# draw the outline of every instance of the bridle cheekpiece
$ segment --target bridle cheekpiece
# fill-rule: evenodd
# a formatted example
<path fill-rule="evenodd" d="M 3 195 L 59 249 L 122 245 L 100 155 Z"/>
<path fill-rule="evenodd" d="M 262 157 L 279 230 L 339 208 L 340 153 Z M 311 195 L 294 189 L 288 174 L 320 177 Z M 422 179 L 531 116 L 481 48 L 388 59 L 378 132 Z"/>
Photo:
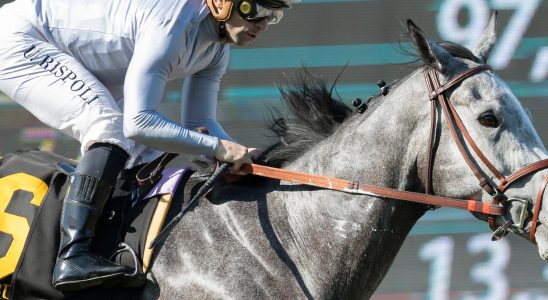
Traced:
<path fill-rule="evenodd" d="M 427 173 L 426 194 L 432 193 L 432 174 L 435 137 L 437 120 L 436 109 L 436 104 L 439 103 L 445 116 L 452 136 L 462 156 L 478 180 L 483 190 L 493 197 L 493 204 L 507 204 L 511 202 L 516 202 L 523 205 L 517 225 L 511 220 L 506 220 L 503 215 L 499 216 L 503 221 L 503 225 L 496 227 L 496 217 L 488 214 L 487 218 L 490 228 L 494 231 L 492 239 L 497 240 L 506 235 L 510 227 L 514 227 L 519 230 L 524 230 L 525 223 L 528 216 L 528 200 L 506 197 L 504 194 L 511 185 L 523 177 L 548 168 L 548 159 L 541 160 L 516 171 L 506 178 L 485 156 L 471 137 L 446 93 L 467 78 L 482 72 L 492 70 L 487 63 L 471 68 L 457 75 L 443 85 L 440 84 L 438 72 L 428 67 L 422 68 L 426 84 L 428 88 L 432 114 L 430 136 Z M 548 174 L 540 188 L 535 204 L 531 228 L 529 235 L 529 239 L 534 242 L 539 213 L 544 191 L 548 182 Z M 498 186 L 488 177 L 482 171 L 466 147 L 464 141 L 460 138 L 459 134 L 464 138 L 469 146 L 499 182 Z"/>

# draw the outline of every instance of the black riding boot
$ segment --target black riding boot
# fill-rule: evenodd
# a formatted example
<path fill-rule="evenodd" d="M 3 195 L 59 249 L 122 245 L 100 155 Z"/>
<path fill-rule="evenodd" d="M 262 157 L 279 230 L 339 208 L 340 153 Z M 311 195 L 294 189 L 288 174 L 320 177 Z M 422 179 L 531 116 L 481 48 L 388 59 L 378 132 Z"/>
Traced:
<path fill-rule="evenodd" d="M 83 158 L 72 178 L 71 185 L 64 202 L 61 220 L 61 239 L 59 252 L 55 267 L 52 281 L 55 288 L 61 291 L 74 291 L 100 285 L 107 281 L 112 282 L 128 273 L 134 272 L 131 268 L 113 263 L 91 252 L 90 247 L 95 234 L 95 227 L 112 189 L 112 183 L 78 172 L 90 165 L 91 174 L 105 175 L 92 169 L 97 167 L 96 163 L 107 165 L 112 162 L 111 149 L 94 148 L 95 153 L 102 154 L 98 156 L 93 154 Z M 123 168 L 124 160 L 114 157 L 116 164 L 110 166 Z M 108 174 L 111 182 L 113 176 Z"/>

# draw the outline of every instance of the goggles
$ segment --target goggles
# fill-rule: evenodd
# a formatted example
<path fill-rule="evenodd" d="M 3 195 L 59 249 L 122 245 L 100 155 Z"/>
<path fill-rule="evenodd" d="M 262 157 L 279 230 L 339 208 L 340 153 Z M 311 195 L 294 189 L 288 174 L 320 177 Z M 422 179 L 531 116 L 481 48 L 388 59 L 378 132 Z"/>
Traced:
<path fill-rule="evenodd" d="M 251 0 L 244 0 L 238 2 L 236 9 L 242 18 L 250 22 L 259 22 L 267 18 L 268 25 L 276 24 L 282 19 L 283 15 L 283 9 L 275 9 L 277 10 L 267 8 L 260 5 L 255 1 Z"/>

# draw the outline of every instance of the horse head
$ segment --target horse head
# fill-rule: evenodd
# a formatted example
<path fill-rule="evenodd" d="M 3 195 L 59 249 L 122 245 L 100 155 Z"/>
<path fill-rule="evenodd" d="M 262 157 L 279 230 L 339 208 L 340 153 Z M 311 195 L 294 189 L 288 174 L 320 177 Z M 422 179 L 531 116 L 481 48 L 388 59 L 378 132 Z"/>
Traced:
<path fill-rule="evenodd" d="M 411 39 L 424 64 L 424 85 L 432 87 L 426 90 L 428 96 L 425 102 L 436 102 L 431 111 L 438 116 L 432 126 L 425 124 L 428 128 L 435 127 L 431 140 L 422 140 L 425 145 L 430 145 L 432 151 L 423 151 L 419 160 L 419 175 L 427 187 L 435 194 L 464 199 L 475 199 L 479 201 L 499 203 L 504 206 L 504 214 L 493 219 L 483 214 L 475 214 L 478 218 L 489 221 L 500 237 L 509 231 L 537 243 L 540 256 L 548 260 L 548 214 L 547 201 L 543 201 L 546 171 L 545 160 L 548 154 L 531 121 L 531 117 L 505 83 L 486 65 L 496 40 L 495 28 L 496 12 L 473 52 L 454 44 L 438 43 L 431 40 L 410 20 L 407 24 Z M 536 201 L 542 201 L 540 215 L 533 217 Z M 443 102 L 441 94 L 447 99 L 446 107 Z M 439 83 L 433 83 L 434 78 L 439 76 Z M 463 127 L 454 126 L 462 120 Z M 451 133 L 453 125 L 456 132 Z"/>

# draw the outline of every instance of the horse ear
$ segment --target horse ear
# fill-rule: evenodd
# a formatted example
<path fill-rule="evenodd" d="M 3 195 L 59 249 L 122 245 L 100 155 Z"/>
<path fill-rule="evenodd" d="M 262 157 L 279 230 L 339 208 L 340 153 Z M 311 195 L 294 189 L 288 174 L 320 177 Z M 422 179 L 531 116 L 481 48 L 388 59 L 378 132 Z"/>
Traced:
<path fill-rule="evenodd" d="M 494 47 L 496 40 L 496 21 L 498 13 L 499 12 L 495 11 L 492 16 L 488 25 L 485 31 L 475 47 L 473 53 L 484 62 L 487 63 L 488 58 L 491 52 Z"/>
<path fill-rule="evenodd" d="M 412 20 L 408 19 L 407 22 L 407 26 L 409 34 L 416 48 L 418 53 L 421 57 L 424 63 L 428 66 L 433 68 L 439 72 L 443 74 L 447 67 L 455 60 L 445 49 L 435 42 L 431 40 L 427 39 L 422 31 Z"/>

